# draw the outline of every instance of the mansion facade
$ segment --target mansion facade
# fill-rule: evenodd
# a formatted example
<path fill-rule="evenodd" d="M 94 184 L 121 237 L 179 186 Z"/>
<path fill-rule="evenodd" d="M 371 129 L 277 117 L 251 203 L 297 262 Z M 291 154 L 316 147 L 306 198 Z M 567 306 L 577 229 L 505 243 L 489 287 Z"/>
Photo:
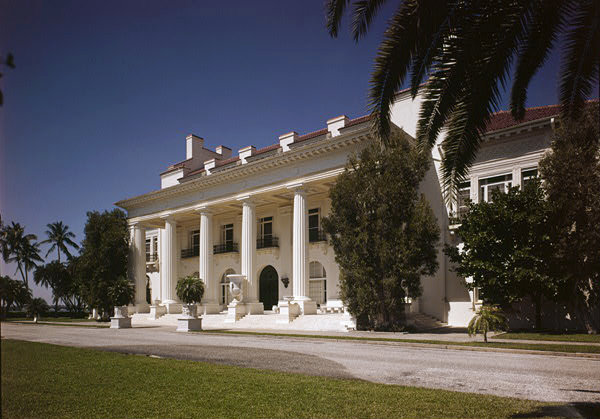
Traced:
<path fill-rule="evenodd" d="M 333 250 L 321 228 L 321 221 L 330 211 L 328 192 L 339 174 L 343 172 L 349 156 L 374 141 L 370 131 L 371 122 L 368 116 L 352 119 L 340 116 L 327 120 L 325 128 L 303 135 L 292 132 L 279 136 L 278 143 L 260 149 L 250 146 L 240 149 L 236 155 L 224 145 L 209 150 L 202 138 L 190 134 L 186 139 L 186 159 L 170 166 L 160 176 L 162 189 L 121 201 L 116 204 L 127 211 L 131 234 L 130 273 L 136 285 L 136 312 L 149 312 L 149 302 L 169 313 L 181 312 L 181 305 L 175 294 L 177 279 L 196 273 L 205 282 L 205 294 L 202 302 L 203 312 L 207 314 L 223 312 L 231 301 L 227 275 L 243 274 L 243 300 L 250 316 L 278 308 L 284 301 L 298 304 L 301 315 L 343 310 L 339 287 L 339 271 Z M 558 106 L 528 108 L 523 121 L 514 121 L 508 111 L 495 114 L 488 128 L 484 142 L 470 171 L 469 181 L 462 184 L 457 202 L 445 205 L 440 184 L 440 148 L 435 146 L 432 152 L 432 164 L 421 185 L 421 191 L 427 198 L 437 218 L 441 233 L 441 242 L 438 251 L 439 268 L 435 275 L 422 279 L 423 295 L 412 302 L 409 310 L 426 314 L 451 325 L 466 326 L 478 304 L 478 294 L 466 288 L 465 281 L 454 274 L 443 251 L 444 244 L 459 245 L 455 230 L 457 219 L 465 212 L 467 198 L 475 201 L 490 200 L 492 191 L 523 184 L 536 175 L 538 162 L 549 146 Z M 399 92 L 392 110 L 392 129 L 415 137 L 421 98 L 412 99 L 409 92 Z"/>

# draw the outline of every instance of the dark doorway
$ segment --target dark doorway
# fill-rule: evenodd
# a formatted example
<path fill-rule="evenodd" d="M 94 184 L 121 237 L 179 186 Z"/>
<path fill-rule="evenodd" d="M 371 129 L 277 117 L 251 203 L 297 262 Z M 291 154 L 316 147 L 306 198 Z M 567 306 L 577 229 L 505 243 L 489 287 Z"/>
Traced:
<path fill-rule="evenodd" d="M 270 265 L 267 265 L 261 272 L 259 280 L 259 299 L 263 304 L 265 310 L 271 310 L 273 306 L 278 304 L 278 275 L 276 270 Z"/>

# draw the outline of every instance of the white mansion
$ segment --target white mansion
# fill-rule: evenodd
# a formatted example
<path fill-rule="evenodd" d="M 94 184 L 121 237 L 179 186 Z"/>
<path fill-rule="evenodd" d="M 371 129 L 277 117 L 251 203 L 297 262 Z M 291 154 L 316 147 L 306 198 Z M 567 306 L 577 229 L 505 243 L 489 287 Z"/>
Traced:
<path fill-rule="evenodd" d="M 149 312 L 148 300 L 167 313 L 177 313 L 182 309 L 174 291 L 178 278 L 196 273 L 204 280 L 206 288 L 202 304 L 204 313 L 209 314 L 225 311 L 230 299 L 227 274 L 244 274 L 243 294 L 248 314 L 259 314 L 281 304 L 285 298 L 297 303 L 303 315 L 341 309 L 343 305 L 339 295 L 339 269 L 335 262 L 334 253 L 321 229 L 321 220 L 330 210 L 328 190 L 344 168 L 349 155 L 372 142 L 369 116 L 352 119 L 340 116 L 328 120 L 325 128 L 303 135 L 292 132 L 281 135 L 277 143 L 261 149 L 249 146 L 243 148 L 233 157 L 232 150 L 222 145 L 208 150 L 202 138 L 190 134 L 186 139 L 186 159 L 170 166 L 161 175 L 161 189 L 118 202 L 118 206 L 127 210 L 132 236 L 131 272 L 136 284 L 136 311 Z M 442 250 L 444 243 L 457 243 L 450 215 L 461 215 L 466 198 L 478 201 L 490 199 L 491 191 L 521 184 L 536 175 L 538 161 L 549 146 L 557 105 L 528 109 L 523 121 L 516 122 L 507 111 L 497 113 L 488 127 L 485 141 L 470 172 L 470 181 L 463 184 L 456 204 L 447 207 L 442 196 L 438 175 L 440 156 L 437 147 L 432 152 L 433 165 L 420 186 L 437 216 L 443 242 L 438 251 L 439 268 L 435 276 L 422 279 L 423 296 L 411 303 L 411 311 L 427 314 L 451 325 L 464 326 L 470 320 L 478 299 L 450 269 L 448 261 Z M 421 99 L 412 100 L 408 92 L 399 92 L 392 113 L 393 128 L 414 137 Z M 146 294 L 147 284 L 152 291 L 149 299 Z"/>

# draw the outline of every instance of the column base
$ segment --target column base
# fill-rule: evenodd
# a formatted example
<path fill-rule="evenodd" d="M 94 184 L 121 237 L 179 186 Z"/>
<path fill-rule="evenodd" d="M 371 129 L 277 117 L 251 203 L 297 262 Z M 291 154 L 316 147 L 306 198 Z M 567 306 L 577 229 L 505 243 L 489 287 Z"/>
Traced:
<path fill-rule="evenodd" d="M 182 313 L 182 304 L 177 302 L 173 300 L 168 300 L 163 303 L 164 307 L 165 306 L 167 315 L 168 314 L 178 314 Z"/>
<path fill-rule="evenodd" d="M 205 302 L 207 303 L 202 303 L 201 310 L 202 314 L 217 314 L 221 312 L 221 307 L 219 304 L 211 302 Z"/>
<path fill-rule="evenodd" d="M 135 313 L 148 313 L 150 312 L 150 308 L 149 304 L 145 303 L 136 303 L 134 310 Z"/>
<path fill-rule="evenodd" d="M 246 305 L 243 303 L 233 303 L 228 305 L 228 310 L 227 315 L 224 321 L 226 323 L 234 323 L 238 321 L 247 314 L 246 309 Z"/>
<path fill-rule="evenodd" d="M 247 314 L 252 315 L 260 314 L 264 314 L 264 306 L 262 302 L 247 302 L 245 303 Z"/>
<path fill-rule="evenodd" d="M 293 302 L 297 304 L 300 308 L 301 314 L 304 315 L 310 315 L 317 314 L 317 306 L 316 302 L 309 299 L 299 299 L 301 300 L 294 299 Z"/>

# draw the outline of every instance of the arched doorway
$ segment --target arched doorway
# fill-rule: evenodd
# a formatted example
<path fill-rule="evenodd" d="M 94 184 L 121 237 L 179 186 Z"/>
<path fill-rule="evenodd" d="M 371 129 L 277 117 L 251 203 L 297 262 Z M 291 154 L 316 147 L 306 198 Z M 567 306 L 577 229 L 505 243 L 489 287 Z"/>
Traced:
<path fill-rule="evenodd" d="M 259 278 L 259 301 L 262 302 L 265 310 L 271 310 L 273 306 L 278 304 L 278 275 L 276 270 L 270 265 L 267 265 L 262 271 Z"/>

